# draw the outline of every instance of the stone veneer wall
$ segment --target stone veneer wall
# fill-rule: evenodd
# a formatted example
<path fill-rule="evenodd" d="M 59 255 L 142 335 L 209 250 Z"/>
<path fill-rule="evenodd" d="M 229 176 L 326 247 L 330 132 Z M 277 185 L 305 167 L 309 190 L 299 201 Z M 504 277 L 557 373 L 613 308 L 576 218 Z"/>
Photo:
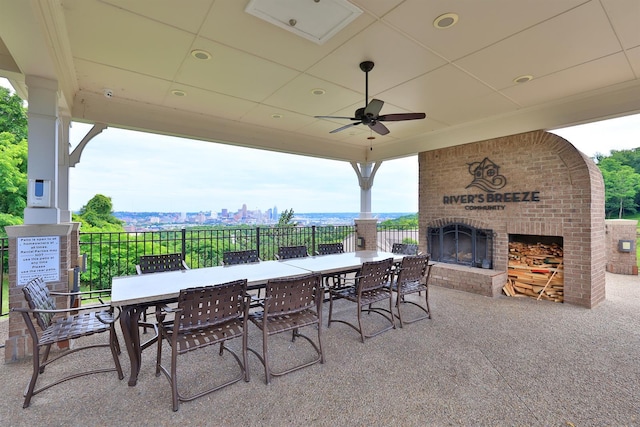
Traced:
<path fill-rule="evenodd" d="M 561 137 L 541 130 L 447 148 L 424 152 L 419 154 L 419 196 L 420 236 L 426 236 L 428 226 L 457 222 L 494 231 L 493 274 L 469 267 L 452 269 L 450 265 L 439 263 L 432 272 L 432 284 L 494 296 L 498 294 L 507 277 L 508 249 L 508 236 L 512 234 L 558 236 L 563 237 L 565 302 L 592 308 L 605 299 L 605 275 L 606 251 L 604 219 L 604 186 L 601 174 L 595 163 Z M 479 203 L 478 195 L 486 196 L 492 192 L 470 185 L 475 177 L 469 172 L 469 165 L 475 162 L 482 162 L 486 157 L 499 167 L 498 174 L 506 179 L 506 185 L 493 193 L 508 193 L 539 192 L 539 201 Z M 452 203 L 444 203 L 444 196 L 476 195 L 473 200 L 460 199 Z M 482 206 L 495 206 L 500 210 L 470 210 Z M 428 252 L 427 239 L 420 238 L 421 250 Z M 476 289 L 479 281 L 490 282 L 481 290 Z M 492 277 L 491 281 L 486 280 L 487 273 Z"/>

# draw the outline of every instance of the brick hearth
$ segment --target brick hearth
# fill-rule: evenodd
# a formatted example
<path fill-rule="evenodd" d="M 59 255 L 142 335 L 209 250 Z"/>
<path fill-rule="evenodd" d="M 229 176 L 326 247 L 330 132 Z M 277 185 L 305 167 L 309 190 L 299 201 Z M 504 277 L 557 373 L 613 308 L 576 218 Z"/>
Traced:
<path fill-rule="evenodd" d="M 601 174 L 595 163 L 562 138 L 547 132 L 537 131 L 425 152 L 419 154 L 420 182 L 420 231 L 422 250 L 429 253 L 426 236 L 428 227 L 451 223 L 461 223 L 477 228 L 494 230 L 493 269 L 485 269 L 441 263 L 437 264 L 432 271 L 431 284 L 492 296 L 499 295 L 507 279 L 508 237 L 513 234 L 562 237 L 564 249 L 564 301 L 569 303 L 592 308 L 605 298 L 605 275 L 606 253 L 604 207 L 604 186 Z"/>

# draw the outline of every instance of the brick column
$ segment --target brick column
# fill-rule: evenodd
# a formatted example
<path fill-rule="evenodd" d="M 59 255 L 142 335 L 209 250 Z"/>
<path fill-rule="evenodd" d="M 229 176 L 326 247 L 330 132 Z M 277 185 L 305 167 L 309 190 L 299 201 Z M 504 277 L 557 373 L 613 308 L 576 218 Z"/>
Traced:
<path fill-rule="evenodd" d="M 356 227 L 356 250 L 368 250 L 377 251 L 377 226 L 378 220 L 370 218 L 364 219 L 356 219 L 354 220 Z M 364 247 L 358 246 L 358 242 L 360 238 L 364 239 Z"/>
<path fill-rule="evenodd" d="M 51 291 L 68 292 L 69 270 L 74 267 L 77 261 L 78 248 L 74 248 L 76 256 L 72 257 L 74 250 L 71 246 L 78 246 L 72 240 L 78 241 L 78 225 L 67 224 L 53 224 L 10 226 L 5 228 L 9 239 L 9 309 L 28 306 L 24 297 L 19 281 L 18 261 L 20 256 L 17 252 L 18 239 L 33 237 L 46 237 L 59 236 L 59 279 L 54 281 L 46 281 Z M 5 362 L 17 361 L 33 354 L 31 339 L 23 319 L 20 313 L 10 312 L 9 317 L 9 336 L 5 344 Z M 68 297 L 56 297 L 56 304 L 58 308 L 66 308 L 70 305 Z"/>
<path fill-rule="evenodd" d="M 605 220 L 606 246 L 606 270 L 611 273 L 633 275 L 638 275 L 636 248 L 637 220 L 630 220 L 617 219 L 613 220 Z"/>

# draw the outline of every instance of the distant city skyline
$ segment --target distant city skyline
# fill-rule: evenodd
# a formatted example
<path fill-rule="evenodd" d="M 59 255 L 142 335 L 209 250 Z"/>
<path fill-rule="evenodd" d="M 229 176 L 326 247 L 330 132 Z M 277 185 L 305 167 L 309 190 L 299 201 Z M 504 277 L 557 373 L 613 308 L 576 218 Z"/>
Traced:
<path fill-rule="evenodd" d="M 360 190 L 356 175 L 348 162 L 337 161 L 268 151 L 111 128 L 107 128 L 87 145 L 78 164 L 70 170 L 70 183 L 69 208 L 76 212 L 98 193 L 112 198 L 114 211 L 147 212 L 180 212 L 219 211 L 224 208 L 232 210 L 246 204 L 248 209 L 263 211 L 276 205 L 279 211 L 292 208 L 295 212 L 360 212 Z M 372 192 L 372 212 L 418 212 L 418 163 L 416 155 L 406 158 L 384 161 L 375 177 Z M 588 156 L 593 157 L 596 153 L 609 154 L 611 149 L 632 149 L 640 146 L 640 114 L 551 131 L 567 140 Z M 90 129 L 90 125 L 73 122 L 70 132 L 70 145 L 74 148 Z M 5 79 L 0 78 L 0 86 L 11 88 Z"/>

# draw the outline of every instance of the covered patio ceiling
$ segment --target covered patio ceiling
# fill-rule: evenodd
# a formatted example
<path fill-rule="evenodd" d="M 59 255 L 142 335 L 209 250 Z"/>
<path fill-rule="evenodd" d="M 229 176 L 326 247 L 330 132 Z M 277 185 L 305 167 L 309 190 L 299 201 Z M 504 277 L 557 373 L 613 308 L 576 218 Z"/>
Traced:
<path fill-rule="evenodd" d="M 244 12 L 249 0 L 134 1 L 130 0 L 0 0 L 0 76 L 8 78 L 20 96 L 27 99 L 26 74 L 58 80 L 60 113 L 78 121 L 297 154 L 355 162 L 370 162 L 412 155 L 419 152 L 537 129 L 552 129 L 640 112 L 640 1 L 634 0 L 351 0 L 363 13 L 321 45 Z M 381 113 L 426 112 L 426 120 L 386 123 L 391 133 L 381 137 L 362 125 L 337 133 L 328 133 L 349 121 L 316 119 L 315 115 L 352 116 L 357 108 L 365 106 L 365 76 L 358 66 L 364 59 L 376 62 L 369 76 L 369 96 L 386 101 Z M 436 28 L 436 17 L 454 12 L 458 21 L 449 28 Z M 307 1 L 312 8 L 333 0 Z M 532 76 L 531 81 L 516 83 L 523 76 Z M 302 26 L 306 17 L 294 16 Z"/>

